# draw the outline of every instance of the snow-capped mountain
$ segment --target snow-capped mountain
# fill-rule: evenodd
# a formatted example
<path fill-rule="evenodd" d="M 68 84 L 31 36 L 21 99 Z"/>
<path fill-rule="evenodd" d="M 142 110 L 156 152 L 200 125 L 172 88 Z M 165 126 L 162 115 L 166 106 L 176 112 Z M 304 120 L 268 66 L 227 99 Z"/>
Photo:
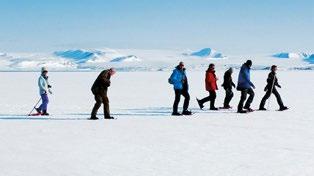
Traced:
<path fill-rule="evenodd" d="M 139 62 L 142 60 L 140 59 L 136 56 L 132 55 L 128 55 L 130 56 L 124 56 L 116 58 L 110 61 L 111 62 Z"/>
<path fill-rule="evenodd" d="M 209 48 L 205 48 L 198 51 L 192 51 L 184 53 L 182 50 L 152 50 L 130 49 L 113 49 L 105 48 L 103 49 L 81 49 L 58 51 L 47 53 L 0 53 L 0 71 L 37 71 L 44 66 L 49 67 L 49 70 L 54 71 L 97 71 L 105 68 L 114 67 L 121 71 L 170 71 L 181 61 L 185 62 L 186 67 L 190 70 L 206 70 L 210 63 L 214 63 L 217 70 L 223 70 L 230 67 L 239 68 L 248 59 L 254 60 L 252 69 L 259 70 L 268 70 L 272 64 L 278 65 L 282 69 L 288 69 L 309 70 L 314 69 L 314 55 L 312 54 L 283 52 L 272 55 L 268 54 L 260 55 L 229 55 L 227 59 L 221 59 L 226 57 L 222 54 Z"/>
<path fill-rule="evenodd" d="M 272 56 L 276 58 L 288 59 L 292 59 L 307 58 L 308 56 L 308 54 L 302 53 L 293 53 L 287 52 L 283 52 L 281 53 L 277 53 Z"/>
<path fill-rule="evenodd" d="M 189 56 L 201 57 L 206 58 L 222 58 L 226 57 L 222 55 L 224 54 L 217 52 L 217 51 L 210 48 L 203 48 L 205 49 L 201 49 L 201 50 L 189 53 L 185 53 L 182 55 Z"/>

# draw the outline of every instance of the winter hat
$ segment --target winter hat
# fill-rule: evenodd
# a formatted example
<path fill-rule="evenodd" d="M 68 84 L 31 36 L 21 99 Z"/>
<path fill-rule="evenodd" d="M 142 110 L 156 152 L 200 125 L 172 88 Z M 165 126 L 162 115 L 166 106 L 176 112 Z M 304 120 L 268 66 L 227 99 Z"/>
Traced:
<path fill-rule="evenodd" d="M 251 60 L 247 60 L 246 63 L 247 66 L 252 66 L 252 61 Z"/>
<path fill-rule="evenodd" d="M 48 72 L 48 71 L 47 67 L 42 67 L 41 70 L 42 74 L 44 72 Z"/>

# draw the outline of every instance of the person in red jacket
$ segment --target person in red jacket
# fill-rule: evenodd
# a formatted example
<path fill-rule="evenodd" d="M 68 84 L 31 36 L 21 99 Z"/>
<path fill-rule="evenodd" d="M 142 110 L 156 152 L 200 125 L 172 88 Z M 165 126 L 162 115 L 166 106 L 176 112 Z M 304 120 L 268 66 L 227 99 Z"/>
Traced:
<path fill-rule="evenodd" d="M 211 63 L 209 66 L 208 70 L 206 72 L 206 76 L 205 81 L 206 89 L 209 93 L 209 96 L 202 99 L 201 100 L 197 99 L 197 101 L 200 107 L 200 109 L 203 109 L 204 105 L 203 104 L 209 101 L 210 101 L 210 110 L 217 110 L 219 109 L 215 107 L 216 91 L 217 89 L 218 91 L 217 81 L 218 79 L 215 74 L 215 65 Z"/>

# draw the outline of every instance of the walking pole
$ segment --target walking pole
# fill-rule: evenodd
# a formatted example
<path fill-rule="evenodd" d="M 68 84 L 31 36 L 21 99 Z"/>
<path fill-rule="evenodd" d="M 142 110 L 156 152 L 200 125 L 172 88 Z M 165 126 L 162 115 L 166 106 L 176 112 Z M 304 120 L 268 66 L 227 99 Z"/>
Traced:
<path fill-rule="evenodd" d="M 269 109 L 271 99 L 272 91 L 273 93 L 274 84 L 276 79 L 276 75 L 274 73 L 274 76 L 271 89 L 270 96 L 268 102 L 267 109 Z"/>
<path fill-rule="evenodd" d="M 32 109 L 28 115 L 29 116 L 31 116 L 31 114 L 36 107 L 39 103 L 41 100 L 41 96 L 40 98 Z"/>

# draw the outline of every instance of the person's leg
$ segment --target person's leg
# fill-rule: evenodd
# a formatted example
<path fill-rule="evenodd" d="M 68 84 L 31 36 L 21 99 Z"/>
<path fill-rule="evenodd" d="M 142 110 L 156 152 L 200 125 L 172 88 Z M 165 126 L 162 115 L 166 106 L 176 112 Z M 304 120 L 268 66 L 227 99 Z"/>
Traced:
<path fill-rule="evenodd" d="M 284 107 L 284 104 L 283 103 L 280 95 L 276 88 L 273 89 L 273 94 L 274 94 L 277 100 L 277 102 L 281 109 L 282 108 Z"/>
<path fill-rule="evenodd" d="M 202 105 L 207 102 L 210 101 L 210 93 L 209 96 L 206 97 L 200 100 L 199 101 L 200 104 Z"/>
<path fill-rule="evenodd" d="M 229 108 L 230 106 L 230 101 L 231 101 L 233 97 L 233 93 L 231 89 L 227 89 L 225 90 L 226 92 L 226 96 L 224 102 L 224 106 L 225 108 Z"/>
<path fill-rule="evenodd" d="M 244 107 L 246 109 L 250 109 L 251 103 L 253 102 L 254 96 L 255 95 L 253 90 L 251 87 L 250 90 L 249 88 L 247 93 L 249 94 L 249 97 Z"/>
<path fill-rule="evenodd" d="M 244 111 L 243 110 L 243 105 L 247 97 L 247 89 L 243 89 L 245 90 L 241 90 L 241 96 L 240 101 L 238 105 L 238 112 Z"/>
<path fill-rule="evenodd" d="M 175 90 L 175 99 L 173 105 L 173 113 L 178 113 L 178 105 L 180 101 L 181 91 L 182 90 Z"/>
<path fill-rule="evenodd" d="M 96 117 L 98 110 L 100 107 L 102 103 L 102 98 L 99 94 L 95 94 L 95 99 L 96 103 L 95 103 L 93 108 L 92 111 L 91 116 L 92 118 L 96 118 Z"/>
<path fill-rule="evenodd" d="M 214 91 L 210 91 L 210 109 L 212 110 L 216 110 L 217 108 L 215 106 L 216 92 Z"/>
<path fill-rule="evenodd" d="M 259 108 L 261 110 L 265 109 L 265 106 L 264 108 L 267 99 L 269 98 L 271 94 L 271 90 L 267 90 L 266 94 L 264 96 L 261 101 Z"/>
<path fill-rule="evenodd" d="M 49 101 L 48 96 L 47 94 L 43 94 L 41 95 L 42 101 L 42 103 L 41 108 L 43 112 L 46 112 L 47 110 L 48 105 Z"/>
<path fill-rule="evenodd" d="M 105 96 L 101 99 L 103 99 L 104 109 L 104 118 L 106 119 L 111 118 L 110 113 L 109 100 L 107 96 Z"/>
<path fill-rule="evenodd" d="M 190 96 L 187 90 L 183 90 L 182 94 L 184 97 L 185 98 L 183 107 L 183 111 L 187 111 L 189 106 L 190 98 Z"/>

